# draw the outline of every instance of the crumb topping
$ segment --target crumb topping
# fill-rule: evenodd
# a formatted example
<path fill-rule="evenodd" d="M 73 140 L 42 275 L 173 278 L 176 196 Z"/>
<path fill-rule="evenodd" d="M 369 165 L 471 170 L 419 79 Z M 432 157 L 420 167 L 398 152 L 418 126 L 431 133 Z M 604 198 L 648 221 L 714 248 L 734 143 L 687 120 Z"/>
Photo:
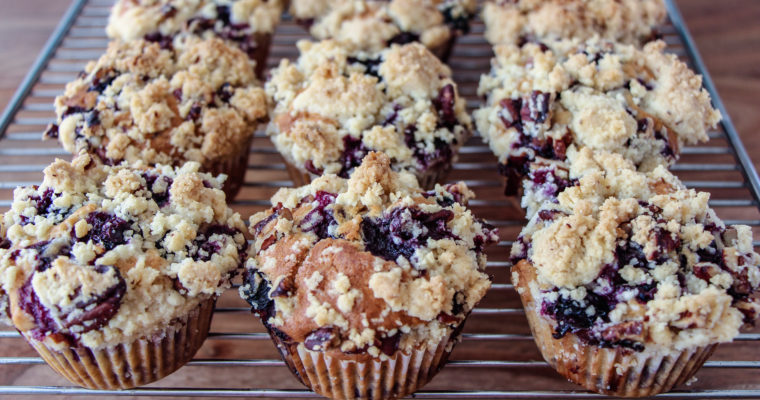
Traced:
<path fill-rule="evenodd" d="M 256 80 L 249 59 L 240 51 L 226 45 L 218 39 L 189 39 L 182 49 L 162 49 L 158 44 L 140 40 L 128 43 L 112 42 L 107 51 L 98 61 L 89 63 L 78 79 L 68 84 L 64 95 L 56 97 L 57 126 L 47 131 L 47 136 L 58 138 L 66 150 L 75 154 L 84 151 L 95 155 L 107 164 L 117 164 L 122 161 L 181 165 L 187 161 L 195 161 L 207 167 L 238 153 L 250 140 L 258 124 L 265 119 L 267 112 L 265 93 Z"/>
<path fill-rule="evenodd" d="M 464 99 L 459 96 L 449 69 L 420 44 L 395 45 L 378 53 L 353 52 L 333 41 L 328 40 L 320 42 L 299 41 L 298 45 L 301 55 L 295 64 L 284 59 L 265 86 L 272 108 L 267 132 L 276 147 L 289 163 L 314 176 L 330 173 L 346 178 L 370 151 L 382 151 L 390 156 L 394 170 L 406 170 L 421 177 L 429 170 L 437 171 L 451 165 L 458 150 L 471 134 L 471 121 L 467 113 Z"/>
<path fill-rule="evenodd" d="M 83 346 L 100 348 L 134 340 L 162 329 L 173 321 L 185 315 L 203 301 L 219 295 L 230 286 L 230 279 L 236 274 L 247 246 L 244 234 L 245 227 L 239 215 L 227 207 L 220 179 L 199 171 L 199 163 L 189 162 L 180 168 L 160 165 L 150 168 L 140 163 L 133 167 L 100 165 L 90 155 L 82 154 L 69 163 L 58 159 L 46 169 L 42 185 L 15 189 L 12 209 L 3 216 L 7 231 L 0 260 L 0 285 L 8 297 L 10 315 L 16 328 L 53 346 Z"/>
<path fill-rule="evenodd" d="M 296 0 L 291 3 L 291 11 L 296 18 L 310 23 L 310 33 L 317 39 L 333 39 L 353 49 L 376 52 L 380 51 L 392 44 L 403 44 L 417 41 L 432 50 L 445 45 L 453 36 L 469 32 L 469 22 L 474 13 L 478 3 L 473 0 L 421 0 L 361 1 L 347 1 L 343 0 L 323 1 Z"/>
<path fill-rule="evenodd" d="M 195 34 L 206 38 L 217 37 L 238 43 L 242 47 L 249 42 L 249 36 L 258 33 L 273 33 L 279 21 L 284 7 L 284 1 L 278 0 L 118 0 L 112 9 L 106 31 L 109 37 L 126 41 L 145 39 L 159 42 L 163 40 L 171 43 L 176 34 L 185 33 Z"/>
<path fill-rule="evenodd" d="M 486 263 L 483 247 L 498 240 L 495 229 L 474 217 L 465 205 L 474 194 L 462 183 L 440 186 L 426 193 L 420 189 L 413 174 L 391 171 L 389 156 L 372 152 L 347 180 L 328 173 L 314 180 L 310 185 L 294 189 L 281 189 L 272 199 L 273 208 L 250 217 L 250 228 L 254 241 L 249 253 L 241 296 L 250 303 L 269 328 L 288 341 L 303 343 L 309 350 L 337 350 L 349 353 L 392 354 L 398 350 L 408 350 L 426 341 L 436 343 L 458 326 L 487 291 L 490 281 L 484 270 Z"/>
<path fill-rule="evenodd" d="M 516 0 L 490 0 L 485 3 L 482 15 L 486 26 L 485 37 L 492 44 L 515 44 L 532 40 L 541 41 L 562 38 L 576 38 L 587 39 L 599 34 L 604 39 L 637 45 L 653 39 L 657 34 L 657 26 L 663 23 L 667 15 L 663 0 Z"/>
<path fill-rule="evenodd" d="M 563 40 L 543 44 L 527 43 L 521 46 L 503 45 L 496 47 L 491 73 L 482 76 L 478 93 L 487 97 L 487 104 L 474 112 L 477 129 L 501 161 L 502 173 L 508 177 L 522 178 L 529 171 L 531 162 L 546 160 L 564 162 L 569 149 L 582 146 L 621 154 L 643 171 L 650 171 L 660 165 L 669 165 L 676 161 L 683 145 L 707 141 L 707 130 L 720 122 L 720 114 L 712 107 L 708 93 L 702 88 L 701 79 L 673 55 L 663 53 L 665 42 L 651 42 L 641 49 L 631 45 L 617 44 L 594 38 L 587 41 Z"/>
<path fill-rule="evenodd" d="M 528 261 L 535 269 L 538 279 L 531 286 L 543 315 L 555 322 L 555 337 L 560 338 L 570 331 L 590 343 L 606 347 L 622 346 L 641 351 L 650 346 L 682 349 L 730 341 L 736 336 L 743 324 L 754 323 L 760 311 L 757 294 L 760 287 L 760 256 L 753 250 L 751 228 L 742 225 L 725 226 L 708 206 L 709 194 L 686 189 L 663 166 L 647 174 L 636 172 L 630 163 L 618 171 L 618 166 L 626 161 L 615 155 L 589 157 L 586 151 L 571 164 L 571 174 L 578 177 L 578 184 L 559 193 L 556 204 L 547 202 L 534 215 L 513 248 L 512 257 L 515 262 Z"/>

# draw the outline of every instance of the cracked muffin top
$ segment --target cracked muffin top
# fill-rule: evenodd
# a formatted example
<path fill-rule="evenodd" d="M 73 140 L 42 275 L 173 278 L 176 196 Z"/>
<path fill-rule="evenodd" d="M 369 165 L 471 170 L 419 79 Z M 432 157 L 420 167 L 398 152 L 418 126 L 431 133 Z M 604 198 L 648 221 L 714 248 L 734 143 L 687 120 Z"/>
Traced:
<path fill-rule="evenodd" d="M 332 40 L 319 42 L 299 41 L 298 45 L 301 55 L 296 63 L 284 59 L 265 86 L 272 108 L 267 133 L 286 160 L 298 168 L 314 175 L 330 173 L 346 178 L 369 151 L 381 151 L 389 155 L 394 170 L 407 170 L 421 177 L 426 171 L 442 169 L 452 163 L 460 146 L 471 136 L 471 122 L 466 110 L 465 101 L 458 94 L 449 69 L 420 44 L 395 45 L 379 53 L 351 52 Z"/>
<path fill-rule="evenodd" d="M 272 199 L 273 208 L 250 217 L 250 230 L 254 237 L 240 293 L 253 307 L 270 330 L 285 341 L 303 344 L 309 350 L 331 350 L 376 356 L 391 355 L 397 350 L 405 351 L 426 343 L 434 346 L 457 328 L 491 285 L 484 271 L 487 260 L 482 248 L 498 239 L 495 229 L 476 219 L 465 206 L 473 194 L 463 183 L 437 187 L 429 192 L 422 192 L 412 174 L 391 171 L 389 156 L 374 152 L 369 154 L 348 180 L 327 174 L 300 188 L 280 190 Z"/>
<path fill-rule="evenodd" d="M 334 1 L 321 14 L 315 15 L 314 5 L 303 6 L 304 1 L 295 1 L 291 6 L 299 19 L 311 19 L 310 34 L 318 39 L 334 39 L 352 48 L 368 51 L 379 51 L 394 43 L 399 44 L 414 42 L 420 42 L 439 56 L 444 56 L 436 50 L 445 46 L 454 36 L 468 33 L 470 28 L 469 23 L 477 7 L 477 2 L 473 0 L 403 0 L 381 1 L 340 1 Z"/>
<path fill-rule="evenodd" d="M 657 26 L 663 23 L 667 15 L 663 0 L 491 0 L 486 2 L 483 9 L 483 19 L 486 25 L 485 37 L 492 44 L 518 44 L 526 41 L 569 38 L 587 39 L 597 35 L 609 40 L 637 45 L 653 39 L 657 36 Z"/>
<path fill-rule="evenodd" d="M 99 61 L 89 63 L 78 79 L 68 84 L 64 94 L 56 98 L 57 125 L 50 125 L 45 136 L 58 138 L 65 149 L 74 154 L 84 151 L 94 154 L 107 164 L 116 164 L 122 161 L 179 165 L 186 161 L 197 161 L 205 167 L 225 160 L 246 148 L 258 124 L 267 117 L 266 96 L 254 75 L 251 62 L 243 52 L 217 39 L 189 38 L 183 48 L 162 49 L 159 44 L 141 40 L 126 43 L 113 41 Z"/>
<path fill-rule="evenodd" d="M 720 113 L 712 107 L 708 93 L 702 87 L 702 80 L 674 55 L 664 53 L 665 42 L 651 42 L 639 50 L 631 45 L 615 44 L 595 38 L 584 42 L 568 40 L 552 42 L 548 44 L 527 43 L 520 47 L 512 45 L 497 46 L 491 72 L 481 77 L 478 93 L 487 97 L 487 104 L 474 112 L 477 129 L 499 159 L 505 175 L 525 175 L 531 161 L 539 159 L 565 161 L 568 147 L 586 146 L 593 149 L 619 153 L 645 171 L 675 162 L 682 145 L 708 141 L 707 130 L 720 122 Z"/>
<path fill-rule="evenodd" d="M 118 0 L 112 9 L 106 31 L 109 37 L 126 41 L 144 39 L 169 44 L 178 33 L 191 33 L 206 37 L 214 36 L 236 42 L 247 52 L 255 50 L 245 47 L 249 40 L 248 36 L 258 33 L 273 33 L 280 20 L 284 2 L 280 0 Z"/>
<path fill-rule="evenodd" d="M 512 250 L 513 263 L 528 262 L 536 277 L 529 286 L 540 313 L 554 323 L 554 338 L 560 338 L 570 332 L 588 343 L 606 347 L 624 347 L 637 351 L 660 348 L 680 350 L 733 340 L 743 325 L 755 322 L 760 310 L 757 294 L 760 287 L 760 256 L 753 250 L 751 229 L 747 225 L 726 226 L 708 206 L 709 194 L 687 189 L 661 166 L 650 174 L 637 173 L 630 165 L 618 171 L 614 164 L 614 156 L 591 158 L 574 164 L 573 172 L 581 176 L 577 185 L 560 192 L 557 204 L 545 203 L 524 229 Z M 513 283 L 526 275 L 513 274 Z"/>
<path fill-rule="evenodd" d="M 10 315 L 16 328 L 35 339 L 60 347 L 82 345 L 96 349 L 128 342 L 162 329 L 198 306 L 201 302 L 219 295 L 230 286 L 230 279 L 241 267 L 247 244 L 244 235 L 245 226 L 239 215 L 227 207 L 220 180 L 208 174 L 198 172 L 199 164 L 191 161 L 180 168 L 159 165 L 152 169 L 138 163 L 135 167 L 102 165 L 86 153 L 69 162 L 57 160 L 45 169 L 42 185 L 15 189 L 12 207 L 4 216 L 7 241 L 0 262 L 0 283 L 9 300 Z"/>

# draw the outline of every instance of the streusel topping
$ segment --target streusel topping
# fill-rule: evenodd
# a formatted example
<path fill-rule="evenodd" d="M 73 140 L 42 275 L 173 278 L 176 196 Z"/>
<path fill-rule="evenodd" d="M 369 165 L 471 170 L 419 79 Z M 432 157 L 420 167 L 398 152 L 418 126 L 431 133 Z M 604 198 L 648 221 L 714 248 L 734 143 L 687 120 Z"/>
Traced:
<path fill-rule="evenodd" d="M 389 156 L 380 153 L 370 153 L 348 179 L 326 174 L 309 185 L 295 189 L 281 189 L 272 199 L 273 208 L 255 215 L 249 220 L 254 241 L 246 267 L 245 282 L 240 292 L 271 330 L 285 340 L 304 344 L 308 349 L 391 355 L 397 350 L 408 350 L 425 342 L 436 344 L 460 324 L 489 288 L 490 280 L 484 272 L 486 260 L 482 247 L 497 240 L 496 230 L 475 218 L 465 205 L 474 194 L 462 183 L 436 187 L 433 191 L 422 192 L 412 174 L 391 171 Z"/>
<path fill-rule="evenodd" d="M 134 340 L 161 330 L 205 301 L 220 294 L 230 286 L 230 280 L 241 266 L 247 243 L 243 233 L 245 226 L 239 215 L 227 207 L 220 180 L 208 174 L 198 172 L 200 164 L 190 161 L 180 168 L 160 165 L 150 168 L 138 163 L 135 167 L 102 165 L 86 153 L 69 163 L 59 159 L 45 169 L 42 185 L 16 189 L 11 210 L 4 215 L 9 249 L 2 252 L 0 283 L 10 302 L 10 314 L 17 329 L 53 346 L 83 346 L 100 348 Z"/>
<path fill-rule="evenodd" d="M 587 39 L 597 35 L 609 40 L 637 45 L 655 38 L 657 26 L 663 23 L 667 14 L 663 0 L 491 0 L 486 2 L 483 9 L 483 19 L 486 25 L 485 37 L 491 44 L 518 44 L 525 41 L 541 41 L 566 38 L 574 38 Z"/>
<path fill-rule="evenodd" d="M 547 45 L 528 43 L 522 46 L 504 45 L 495 47 L 496 56 L 490 73 L 482 76 L 478 93 L 487 97 L 487 104 L 474 113 L 478 130 L 502 163 L 505 175 L 523 176 L 536 159 L 565 161 L 568 148 L 582 146 L 621 154 L 642 170 L 649 171 L 660 165 L 669 165 L 677 159 L 681 146 L 708 140 L 707 130 L 719 123 L 720 115 L 711 105 L 709 95 L 701 86 L 701 78 L 673 55 L 663 53 L 665 42 L 650 42 L 642 50 L 630 45 L 616 44 L 595 38 L 584 42 L 567 40 L 552 42 Z"/>
<path fill-rule="evenodd" d="M 56 98 L 57 125 L 48 128 L 47 136 L 58 138 L 66 150 L 75 154 L 83 151 L 95 154 L 104 162 L 114 164 L 123 161 L 181 165 L 184 161 L 195 161 L 207 166 L 226 159 L 248 144 L 257 126 L 267 116 L 266 95 L 255 78 L 249 59 L 240 51 L 217 39 L 189 39 L 183 49 L 162 49 L 158 44 L 140 40 L 126 43 L 112 42 L 107 51 L 98 61 L 89 63 L 79 79 L 66 85 L 65 94 Z"/>
<path fill-rule="evenodd" d="M 733 340 L 743 324 L 755 321 L 760 311 L 757 295 L 760 284 L 760 256 L 753 250 L 751 228 L 742 225 L 725 226 L 708 206 L 709 194 L 686 189 L 662 167 L 648 175 L 639 177 L 629 168 L 619 175 L 614 167 L 602 164 L 608 159 L 599 158 L 576 164 L 579 171 L 587 169 L 576 187 L 568 188 L 559 195 L 557 204 L 546 203 L 533 217 L 513 248 L 513 262 L 531 262 L 538 280 L 530 285 L 541 314 L 555 322 L 555 337 L 559 338 L 571 331 L 587 342 L 605 347 L 627 347 L 639 352 L 652 345 L 678 350 Z"/>
<path fill-rule="evenodd" d="M 681 182 L 662 165 L 650 171 L 640 173 L 631 161 L 618 154 L 601 151 L 593 151 L 587 147 L 576 148 L 572 147 L 568 149 L 566 162 L 546 161 L 531 163 L 530 168 L 522 182 L 523 190 L 521 206 L 526 209 L 526 216 L 530 219 L 545 202 L 557 203 L 559 195 L 565 190 L 583 184 L 578 190 L 588 199 L 605 199 L 611 196 L 616 196 L 628 198 L 647 199 L 658 191 L 668 187 L 675 188 L 682 188 Z"/>
<path fill-rule="evenodd" d="M 112 9 L 106 31 L 109 37 L 126 41 L 141 39 L 170 43 L 177 34 L 184 33 L 196 34 L 206 38 L 213 36 L 238 43 L 246 53 L 254 49 L 246 48 L 250 43 L 250 35 L 258 33 L 273 33 L 280 20 L 284 5 L 283 0 L 118 0 Z"/>
<path fill-rule="evenodd" d="M 455 35 L 469 32 L 469 21 L 473 14 L 477 5 L 475 0 L 393 0 L 389 1 L 337 1 L 325 12 L 315 19 L 309 31 L 316 39 L 334 39 L 355 49 L 369 51 L 379 51 L 394 43 L 399 44 L 418 42 L 433 50 L 445 45 Z M 302 9 L 306 15 L 313 14 L 303 7 L 294 5 L 290 7 Z"/>
<path fill-rule="evenodd" d="M 345 178 L 370 151 L 382 151 L 391 157 L 394 170 L 406 170 L 421 176 L 428 170 L 439 170 L 453 162 L 459 148 L 470 135 L 471 121 L 466 111 L 465 101 L 458 94 L 449 69 L 420 44 L 396 45 L 379 53 L 351 52 L 333 40 L 318 42 L 300 41 L 298 45 L 301 55 L 296 64 L 284 59 L 265 86 L 273 108 L 267 132 L 277 148 L 287 161 L 304 171 L 316 175 L 329 172 Z"/>

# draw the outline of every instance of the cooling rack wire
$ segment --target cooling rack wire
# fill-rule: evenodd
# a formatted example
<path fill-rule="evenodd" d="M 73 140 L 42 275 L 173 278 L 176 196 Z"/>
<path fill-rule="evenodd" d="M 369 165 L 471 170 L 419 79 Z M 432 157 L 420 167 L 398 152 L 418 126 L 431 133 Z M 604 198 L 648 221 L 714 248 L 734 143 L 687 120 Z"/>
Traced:
<path fill-rule="evenodd" d="M 565 381 L 544 362 L 532 340 L 517 294 L 509 281 L 508 251 L 525 220 L 515 200 L 502 196 L 501 180 L 495 170 L 496 161 L 480 138 L 475 137 L 465 145 L 449 179 L 466 181 L 479 197 L 471 203 L 474 213 L 501 228 L 501 242 L 489 249 L 488 273 L 494 277 L 493 287 L 469 319 L 462 343 L 457 346 L 447 367 L 415 398 L 601 398 Z M 284 398 L 316 397 L 293 378 L 258 321 L 250 313 L 233 289 L 219 299 L 209 338 L 194 360 L 169 377 L 145 387 L 123 391 L 93 391 L 71 386 L 46 366 L 15 330 L 0 330 L 0 396 L 37 398 L 42 395 L 95 396 L 257 397 Z M 84 66 L 87 61 L 98 58 L 108 44 L 104 29 L 112 0 L 74 0 L 0 119 L 0 212 L 8 208 L 15 186 L 39 183 L 42 169 L 56 158 L 70 157 L 54 142 L 39 140 L 46 125 L 54 120 L 53 100 Z M 673 169 L 690 187 L 711 192 L 711 204 L 727 224 L 748 224 L 760 238 L 760 181 L 718 95 L 674 2 L 668 0 L 669 22 L 662 32 L 670 50 L 704 76 L 704 84 L 725 119 L 707 144 L 683 149 L 682 159 Z M 697 381 L 661 397 L 678 398 L 760 398 L 760 328 L 741 335 L 734 343 L 722 345 L 697 375 Z M 245 185 L 233 207 L 245 217 L 268 206 L 268 199 L 278 188 L 291 185 L 282 161 L 263 132 L 257 132 L 251 151 Z M 476 20 L 471 33 L 459 39 L 449 63 L 470 110 L 478 106 L 480 100 L 476 95 L 478 76 L 488 70 L 492 51 L 482 36 L 483 24 Z M 272 67 L 282 58 L 296 58 L 294 42 L 307 36 L 302 29 L 286 18 L 276 31 L 268 66 Z"/>

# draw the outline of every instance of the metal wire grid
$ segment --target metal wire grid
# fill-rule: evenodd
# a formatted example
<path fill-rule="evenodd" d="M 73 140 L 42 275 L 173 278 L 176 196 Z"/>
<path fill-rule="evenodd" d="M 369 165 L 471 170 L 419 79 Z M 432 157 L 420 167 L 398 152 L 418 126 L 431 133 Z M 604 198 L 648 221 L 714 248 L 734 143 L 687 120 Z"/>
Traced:
<path fill-rule="evenodd" d="M 513 287 L 509 283 L 507 253 L 525 219 L 513 199 L 506 199 L 501 193 L 501 181 L 494 171 L 495 159 L 479 138 L 473 138 L 462 150 L 451 180 L 465 180 L 479 195 L 472 204 L 475 212 L 501 228 L 503 241 L 489 250 L 488 270 L 495 282 L 482 306 L 474 310 L 464 337 L 444 372 L 428 386 L 432 389 L 417 393 L 414 397 L 433 398 L 517 397 L 522 398 L 600 398 L 566 383 L 548 367 L 535 350 Z M 40 142 L 41 132 L 53 118 L 53 98 L 62 92 L 63 85 L 73 79 L 87 61 L 99 57 L 107 43 L 104 27 L 112 0 L 75 0 L 54 32 L 8 107 L 0 118 L 0 208 L 8 208 L 15 186 L 39 183 L 41 170 L 56 157 L 67 157 L 66 153 L 53 142 Z M 259 326 L 238 328 L 235 320 L 253 320 L 243 302 L 233 293 L 227 293 L 219 302 L 209 339 L 197 358 L 171 377 L 144 388 L 122 391 L 95 391 L 68 386 L 34 386 L 25 384 L 0 387 L 1 395 L 98 395 L 234 397 L 314 397 L 314 393 L 298 388 L 280 360 L 274 358 L 268 336 Z M 710 133 L 711 141 L 705 146 L 684 148 L 681 162 L 673 168 L 685 181 L 687 186 L 710 191 L 713 196 L 710 203 L 727 224 L 749 224 L 756 230 L 760 225 L 760 181 L 704 66 L 674 2 L 668 0 L 671 25 L 662 30 L 670 51 L 683 58 L 704 77 L 704 84 L 724 118 L 721 129 Z M 730 348 L 705 364 L 702 374 L 716 378 L 690 391 L 677 391 L 661 396 L 675 398 L 760 398 L 760 359 L 745 359 L 760 342 L 760 333 L 743 333 Z M 253 145 L 245 186 L 233 207 L 245 217 L 268 206 L 268 199 L 277 188 L 290 185 L 284 167 L 272 146 L 260 131 Z M 482 38 L 483 26 L 476 22 L 472 34 L 461 38 L 450 61 L 461 94 L 467 98 L 470 109 L 480 104 L 475 92 L 479 75 L 489 69 L 491 48 Z M 195 367 L 209 367 L 210 375 L 230 373 L 232 367 L 247 367 L 249 375 L 260 374 L 273 378 L 241 389 L 219 376 L 201 382 L 205 387 L 195 387 L 190 371 Z M 306 37 L 302 29 L 286 19 L 276 31 L 269 66 L 274 66 L 280 58 L 296 58 L 295 40 Z M 0 356 L 0 384 L 9 384 L 12 368 L 28 369 L 45 362 L 36 356 Z M 0 349 L 7 351 L 23 341 L 16 331 L 0 331 Z M 236 344 L 229 353 L 216 355 L 203 349 L 216 346 L 214 342 Z M 261 348 L 265 356 L 246 357 L 239 355 Z M 502 354 L 501 348 L 520 349 L 514 354 Z M 503 382 L 513 378 L 517 384 L 510 386 Z M 520 375 L 529 374 L 528 380 L 519 380 Z"/>

